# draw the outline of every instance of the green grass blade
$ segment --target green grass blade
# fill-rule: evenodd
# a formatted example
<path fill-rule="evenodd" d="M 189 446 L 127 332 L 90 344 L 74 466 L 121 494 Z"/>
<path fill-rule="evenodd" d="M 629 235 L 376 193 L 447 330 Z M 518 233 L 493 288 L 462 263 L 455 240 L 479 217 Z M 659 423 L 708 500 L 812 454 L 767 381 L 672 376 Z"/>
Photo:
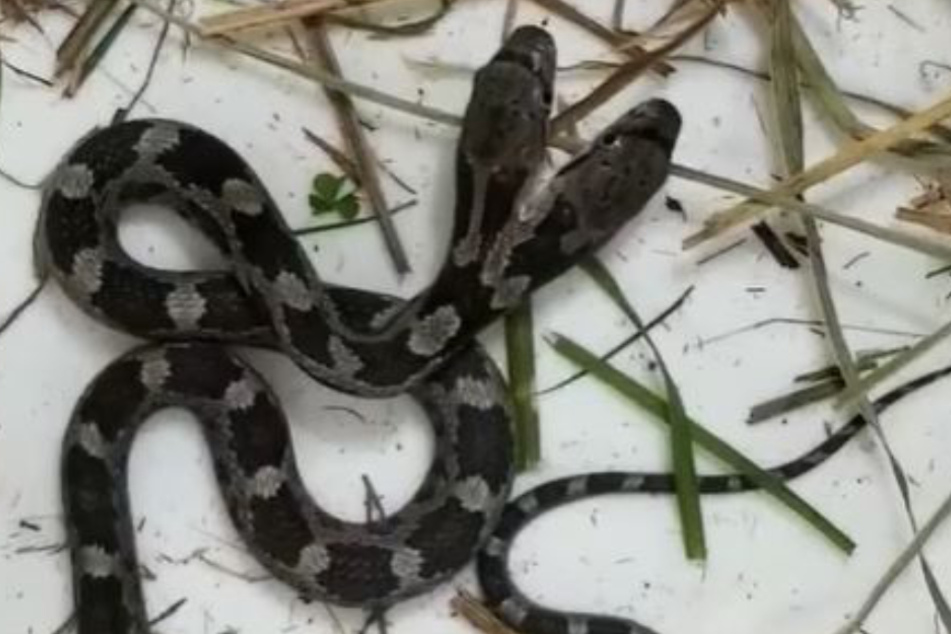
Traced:
<path fill-rule="evenodd" d="M 790 489 L 777 477 L 765 471 L 740 452 L 695 421 L 691 420 L 694 441 L 707 452 L 754 482 L 766 492 L 772 495 L 805 520 L 838 548 L 848 554 L 854 550 L 855 544 L 849 537 L 816 509 Z M 606 363 L 602 363 L 594 354 L 567 338 L 556 334 L 550 342 L 556 351 L 631 401 L 645 409 L 664 422 L 669 422 L 669 407 L 668 403 L 635 380 Z"/>
<path fill-rule="evenodd" d="M 684 548 L 688 559 L 702 560 L 706 558 L 706 547 L 692 439 L 692 424 L 685 411 L 680 393 L 660 353 L 650 336 L 646 334 L 645 339 L 650 347 L 661 370 L 669 403 L 667 414 L 671 430 L 671 451 L 678 506 L 683 529 Z M 607 268 L 597 258 L 590 258 L 579 265 L 617 305 L 640 331 L 645 331 L 644 324 Z"/>
<path fill-rule="evenodd" d="M 535 365 L 534 332 L 531 302 L 529 298 L 507 315 L 504 319 L 508 374 L 515 418 L 515 454 L 516 468 L 520 471 L 525 471 L 535 466 L 541 458 L 539 417 L 535 397 Z"/>

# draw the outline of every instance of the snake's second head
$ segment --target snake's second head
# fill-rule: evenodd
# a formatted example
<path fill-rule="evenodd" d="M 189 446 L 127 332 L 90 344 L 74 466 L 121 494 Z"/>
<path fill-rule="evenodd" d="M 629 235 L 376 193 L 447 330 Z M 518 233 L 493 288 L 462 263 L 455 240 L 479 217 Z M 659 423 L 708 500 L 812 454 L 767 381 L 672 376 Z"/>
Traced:
<path fill-rule="evenodd" d="M 496 172 L 507 169 L 533 169 L 542 157 L 547 137 L 548 119 L 551 108 L 556 59 L 556 48 L 552 37 L 545 31 L 537 27 L 525 26 L 515 30 L 494 57 L 476 74 L 471 98 L 465 114 L 460 149 L 475 168 Z"/>
<path fill-rule="evenodd" d="M 583 249 L 597 248 L 628 221 L 637 215 L 658 190 L 668 175 L 671 157 L 681 126 L 681 118 L 677 109 L 667 101 L 654 99 L 635 107 L 601 132 L 588 149 L 565 166 L 556 177 L 560 212 L 571 214 L 575 230 L 565 236 L 563 248 L 570 253 Z"/>

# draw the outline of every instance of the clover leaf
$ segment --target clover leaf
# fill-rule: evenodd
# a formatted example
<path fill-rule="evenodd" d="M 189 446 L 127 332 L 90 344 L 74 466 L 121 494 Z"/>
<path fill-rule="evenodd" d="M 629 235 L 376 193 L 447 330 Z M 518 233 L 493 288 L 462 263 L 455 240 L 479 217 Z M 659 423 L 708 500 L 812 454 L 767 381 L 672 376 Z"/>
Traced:
<path fill-rule="evenodd" d="M 355 187 L 345 175 L 339 176 L 324 172 L 317 175 L 313 180 L 311 193 L 309 197 L 310 206 L 313 214 L 318 215 L 329 213 L 338 213 L 344 220 L 352 220 L 359 214 L 360 206 Z"/>

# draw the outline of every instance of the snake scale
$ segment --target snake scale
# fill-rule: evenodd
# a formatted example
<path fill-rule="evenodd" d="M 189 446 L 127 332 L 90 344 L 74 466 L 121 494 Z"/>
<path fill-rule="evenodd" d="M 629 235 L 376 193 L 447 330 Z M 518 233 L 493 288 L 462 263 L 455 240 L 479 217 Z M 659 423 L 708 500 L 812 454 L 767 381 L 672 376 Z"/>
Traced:
<path fill-rule="evenodd" d="M 246 162 L 222 141 L 187 123 L 147 118 L 112 125 L 83 137 L 60 164 L 46 188 L 36 240 L 37 255 L 73 301 L 96 319 L 149 341 L 104 368 L 78 401 L 64 437 L 61 476 L 79 634 L 148 634 L 149 624 L 139 576 L 126 479 L 128 455 L 138 427 L 156 410 L 173 406 L 189 409 L 200 420 L 230 517 L 252 555 L 273 574 L 308 598 L 378 609 L 433 588 L 475 559 L 485 599 L 507 623 L 527 634 L 616 634 L 652 631 L 630 620 L 554 611 L 531 601 L 517 590 L 506 567 L 510 545 L 523 526 L 547 510 L 584 497 L 612 493 L 672 493 L 674 480 L 668 474 L 598 473 L 552 481 L 507 503 L 514 478 L 508 397 L 502 376 L 473 336 L 528 295 L 598 249 L 643 208 L 665 180 L 681 123 L 677 110 L 662 99 L 637 105 L 603 130 L 589 147 L 557 172 L 538 196 L 527 196 L 546 150 L 556 57 L 554 41 L 542 28 L 519 27 L 476 75 L 456 152 L 454 225 L 448 255 L 433 284 L 409 301 L 321 282 L 266 189 Z M 333 388 L 370 399 L 408 393 L 422 405 L 435 431 L 436 453 L 424 482 L 408 504 L 383 520 L 366 524 L 343 521 L 318 508 L 300 480 L 285 416 L 270 387 L 227 343 L 282 351 L 316 380 Z M 160 203 L 179 213 L 218 246 L 230 264 L 227 270 L 175 272 L 153 269 L 133 260 L 119 244 L 116 224 L 123 209 L 136 202 Z M 773 471 L 785 478 L 797 476 L 823 461 L 863 427 L 859 417 L 804 456 Z M 739 475 L 701 478 L 703 492 L 724 493 L 754 488 Z M 880 409 L 941 375 L 937 373 L 878 402 Z"/>

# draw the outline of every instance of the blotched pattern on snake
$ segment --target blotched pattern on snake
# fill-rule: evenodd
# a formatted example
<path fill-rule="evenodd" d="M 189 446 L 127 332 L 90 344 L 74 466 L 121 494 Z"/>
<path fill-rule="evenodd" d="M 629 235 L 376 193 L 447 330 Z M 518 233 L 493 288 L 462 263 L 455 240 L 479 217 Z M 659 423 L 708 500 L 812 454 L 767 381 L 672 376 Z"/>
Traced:
<path fill-rule="evenodd" d="M 38 257 L 77 304 L 100 321 L 151 341 L 121 357 L 102 371 L 78 402 L 63 444 L 62 482 L 80 634 L 143 634 L 148 631 L 126 489 L 126 462 L 137 427 L 156 410 L 173 405 L 191 410 L 201 421 L 230 516 L 252 554 L 276 576 L 307 596 L 341 604 L 379 608 L 429 589 L 461 569 L 479 550 L 479 574 L 489 602 L 511 623 L 529 634 L 568 634 L 648 631 L 630 621 L 555 612 L 530 602 L 514 588 L 505 565 L 510 543 L 522 526 L 547 508 L 582 497 L 610 492 L 672 491 L 670 477 L 662 474 L 596 474 L 554 482 L 519 498 L 503 512 L 513 477 L 508 401 L 500 372 L 473 339 L 486 325 L 603 245 L 642 208 L 664 182 L 681 123 L 676 108 L 659 99 L 646 102 L 623 115 L 553 177 L 539 197 L 525 197 L 545 153 L 555 65 L 555 44 L 541 28 L 523 27 L 515 31 L 497 54 L 477 73 L 457 149 L 454 227 L 445 263 L 430 287 L 408 301 L 322 282 L 259 178 L 231 148 L 206 132 L 180 122 L 152 119 L 116 124 L 84 137 L 61 163 L 46 192 L 36 242 Z M 365 398 L 412 394 L 430 416 L 438 443 L 429 474 L 409 504 L 383 521 L 370 524 L 345 523 L 314 504 L 300 480 L 282 410 L 263 379 L 224 344 L 252 345 L 282 351 L 318 382 Z M 191 222 L 228 257 L 229 271 L 172 272 L 145 267 L 126 254 L 117 240 L 117 217 L 128 204 L 147 200 L 167 205 Z M 789 477 L 818 463 L 862 426 L 856 422 L 796 464 L 780 469 Z M 703 480 L 710 493 L 749 488 L 741 478 Z"/>

